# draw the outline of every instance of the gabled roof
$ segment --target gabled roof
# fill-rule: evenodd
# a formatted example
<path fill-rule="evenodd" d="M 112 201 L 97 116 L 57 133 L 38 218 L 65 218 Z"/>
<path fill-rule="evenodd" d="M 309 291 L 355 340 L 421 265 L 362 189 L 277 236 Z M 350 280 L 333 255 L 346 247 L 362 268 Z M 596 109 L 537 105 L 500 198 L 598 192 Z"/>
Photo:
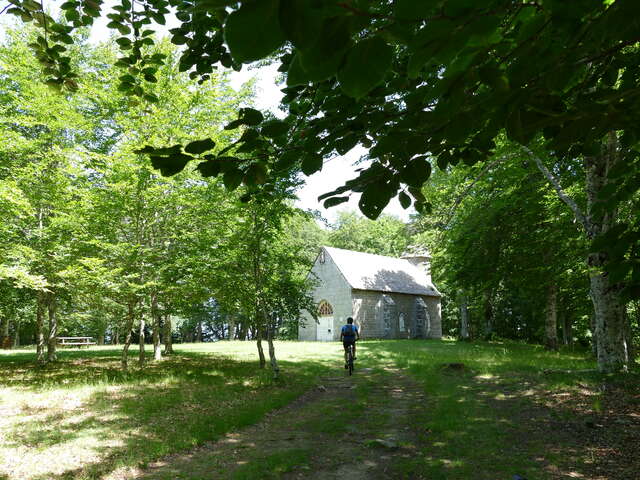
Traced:
<path fill-rule="evenodd" d="M 330 247 L 322 247 L 334 262 L 350 286 L 354 289 L 433 296 L 442 296 L 428 278 L 425 272 L 407 260 L 384 256 Z"/>

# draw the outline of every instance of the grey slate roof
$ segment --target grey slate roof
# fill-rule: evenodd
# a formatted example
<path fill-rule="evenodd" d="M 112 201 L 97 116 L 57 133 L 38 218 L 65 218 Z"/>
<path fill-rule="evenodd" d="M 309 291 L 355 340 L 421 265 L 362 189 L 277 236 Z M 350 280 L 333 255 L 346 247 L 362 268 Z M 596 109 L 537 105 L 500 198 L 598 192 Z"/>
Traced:
<path fill-rule="evenodd" d="M 354 289 L 434 296 L 441 297 L 440 293 L 422 270 L 407 260 L 360 252 L 329 247 L 322 247 L 334 262 L 349 284 Z"/>

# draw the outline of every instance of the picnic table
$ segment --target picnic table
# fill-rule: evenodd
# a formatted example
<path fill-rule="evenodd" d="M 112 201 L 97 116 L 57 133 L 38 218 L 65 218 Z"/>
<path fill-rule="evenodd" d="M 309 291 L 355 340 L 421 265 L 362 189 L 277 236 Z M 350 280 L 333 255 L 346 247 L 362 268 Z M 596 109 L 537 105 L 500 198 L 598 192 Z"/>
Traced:
<path fill-rule="evenodd" d="M 96 345 L 96 341 L 93 341 L 93 337 L 57 337 L 57 341 L 58 345 L 62 347 L 67 346 L 74 347 L 74 346 L 78 347 Z"/>

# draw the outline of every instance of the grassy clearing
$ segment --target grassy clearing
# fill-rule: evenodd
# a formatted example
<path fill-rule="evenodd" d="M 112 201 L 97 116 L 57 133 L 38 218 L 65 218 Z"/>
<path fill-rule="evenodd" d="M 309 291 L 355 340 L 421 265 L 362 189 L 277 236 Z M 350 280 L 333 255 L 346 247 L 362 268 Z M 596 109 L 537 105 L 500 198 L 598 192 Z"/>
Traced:
<path fill-rule="evenodd" d="M 273 382 L 268 371 L 259 371 L 256 367 L 255 344 L 243 342 L 221 342 L 213 344 L 176 345 L 176 355 L 157 363 L 150 362 L 143 370 L 133 366 L 127 374 L 119 370 L 119 349 L 105 347 L 60 351 L 60 362 L 40 368 L 33 366 L 33 351 L 1 352 L 0 362 L 0 474 L 12 479 L 92 479 L 145 464 L 153 459 L 218 438 L 226 432 L 257 422 L 265 413 L 288 403 L 298 396 L 339 361 L 340 352 L 335 343 L 329 350 L 326 345 L 282 342 L 277 346 L 282 364 L 287 373 L 281 381 Z"/>
<path fill-rule="evenodd" d="M 24 480 L 126 478 L 129 469 L 140 467 L 168 454 L 182 451 L 259 421 L 267 412 L 289 403 L 325 375 L 340 375 L 342 365 L 340 344 L 281 342 L 276 346 L 284 373 L 283 380 L 273 383 L 268 372 L 257 370 L 254 343 L 221 342 L 213 344 L 176 345 L 177 355 L 139 370 L 135 365 L 126 373 L 119 371 L 119 349 L 104 347 L 60 352 L 60 363 L 40 368 L 33 366 L 34 351 L 0 352 L 0 479 Z M 531 479 L 578 478 L 632 478 L 638 466 L 638 455 L 624 448 L 639 444 L 640 392 L 637 373 L 623 377 L 605 377 L 587 370 L 596 366 L 585 352 L 549 353 L 538 347 L 514 343 L 469 344 L 443 341 L 370 341 L 360 343 L 356 374 L 367 366 L 373 379 L 392 375 L 387 367 L 401 367 L 416 378 L 427 393 L 424 408 L 416 412 L 414 422 L 422 437 L 417 454 L 398 461 L 396 478 L 463 479 L 513 478 L 516 473 Z M 256 453 L 254 458 L 243 458 L 234 478 L 278 478 L 295 467 L 305 466 L 314 454 L 300 444 L 286 453 Z M 338 436 L 350 432 L 348 423 L 332 414 L 345 408 L 338 397 L 307 417 L 296 419 L 296 428 L 313 435 Z M 375 383 L 359 378 L 351 406 L 366 422 L 367 430 L 383 436 L 388 420 L 382 408 L 374 415 L 367 415 L 378 396 Z M 544 373 L 545 369 L 577 371 L 579 373 Z"/>
<path fill-rule="evenodd" d="M 553 353 L 536 346 L 514 343 L 488 343 L 470 344 L 442 341 L 412 342 L 387 341 L 362 344 L 361 350 L 378 363 L 390 362 L 411 372 L 424 386 L 428 399 L 426 407 L 415 419 L 424 427 L 425 444 L 422 455 L 402 463 L 400 473 L 409 478 L 450 479 L 485 479 L 512 478 L 517 474 L 531 479 L 560 478 L 634 478 L 628 474 L 637 469 L 640 464 L 623 450 L 624 445 L 614 448 L 613 439 L 640 418 L 640 391 L 638 372 L 625 376 L 603 376 L 590 370 L 595 369 L 595 363 L 586 352 L 568 351 Z M 608 420 L 610 432 L 605 432 Z"/>

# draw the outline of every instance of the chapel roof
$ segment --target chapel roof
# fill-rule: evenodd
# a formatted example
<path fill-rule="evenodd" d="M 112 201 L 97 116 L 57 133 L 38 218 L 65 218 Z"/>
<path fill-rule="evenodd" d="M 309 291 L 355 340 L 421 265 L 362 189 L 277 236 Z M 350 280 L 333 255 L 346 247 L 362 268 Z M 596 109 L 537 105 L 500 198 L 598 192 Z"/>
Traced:
<path fill-rule="evenodd" d="M 437 296 L 441 295 L 422 269 L 412 264 L 409 260 L 330 247 L 323 248 L 332 259 L 350 286 L 354 289 L 401 293 L 418 295 Z"/>

